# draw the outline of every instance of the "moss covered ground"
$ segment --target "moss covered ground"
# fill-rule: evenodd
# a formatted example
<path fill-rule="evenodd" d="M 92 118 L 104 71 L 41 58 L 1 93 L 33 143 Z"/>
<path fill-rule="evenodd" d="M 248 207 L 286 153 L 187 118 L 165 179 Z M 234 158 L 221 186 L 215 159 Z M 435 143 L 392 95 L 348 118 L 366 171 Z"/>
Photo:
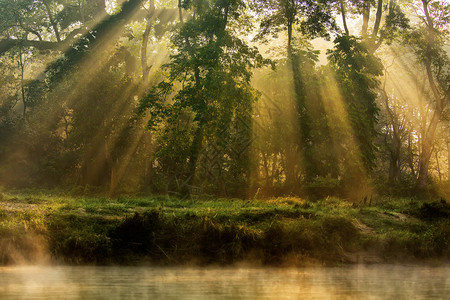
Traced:
<path fill-rule="evenodd" d="M 267 265 L 286 265 L 409 262 L 448 262 L 450 255 L 450 205 L 443 199 L 425 202 L 417 199 L 401 198 L 384 198 L 368 203 L 351 203 L 331 196 L 318 201 L 308 201 L 294 197 L 254 200 L 204 198 L 183 200 L 164 196 L 121 196 L 114 198 L 91 196 L 70 196 L 58 192 L 16 192 L 4 192 L 0 194 L 0 264 L 43 263 L 88 264 L 132 264 L 145 263 L 169 265 L 180 264 L 226 264 L 247 263 Z"/>

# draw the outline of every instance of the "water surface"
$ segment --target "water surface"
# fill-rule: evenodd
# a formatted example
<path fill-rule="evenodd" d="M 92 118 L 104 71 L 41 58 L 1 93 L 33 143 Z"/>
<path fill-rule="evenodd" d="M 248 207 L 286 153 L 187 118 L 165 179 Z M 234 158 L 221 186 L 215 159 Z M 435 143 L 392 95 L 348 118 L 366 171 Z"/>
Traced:
<path fill-rule="evenodd" d="M 450 266 L 436 267 L 376 265 L 328 268 L 199 268 L 173 267 L 168 268 L 156 267 L 71 267 L 67 266 L 49 267 L 8 267 L 0 268 L 0 299 L 397 299 L 450 299 Z"/>

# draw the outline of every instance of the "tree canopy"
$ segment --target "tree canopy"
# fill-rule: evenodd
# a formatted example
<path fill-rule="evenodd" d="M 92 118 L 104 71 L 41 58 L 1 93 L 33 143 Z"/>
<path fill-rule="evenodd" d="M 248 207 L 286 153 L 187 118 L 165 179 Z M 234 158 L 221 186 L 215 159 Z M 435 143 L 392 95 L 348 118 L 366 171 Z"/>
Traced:
<path fill-rule="evenodd" d="M 142 191 L 180 195 L 209 194 L 246 197 L 294 194 L 311 197 L 337 194 L 356 200 L 378 193 L 416 193 L 421 190 L 449 193 L 450 172 L 449 115 L 450 81 L 449 55 L 450 5 L 442 0 L 363 0 L 359 1 L 313 0 L 128 0 L 124 1 L 44 0 L 0 0 L 0 185 L 8 187 L 66 187 L 77 190 L 100 190 L 111 195 L 117 192 Z"/>

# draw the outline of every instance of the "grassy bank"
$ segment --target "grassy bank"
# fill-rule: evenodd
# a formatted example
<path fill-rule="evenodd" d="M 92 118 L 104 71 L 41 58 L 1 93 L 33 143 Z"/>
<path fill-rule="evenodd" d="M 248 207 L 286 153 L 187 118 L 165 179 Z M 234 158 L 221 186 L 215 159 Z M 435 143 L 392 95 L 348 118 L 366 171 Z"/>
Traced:
<path fill-rule="evenodd" d="M 183 200 L 161 196 L 149 197 L 120 197 L 113 199 L 97 197 L 75 197 L 35 192 L 31 193 L 4 193 L 0 195 L 0 264 L 52 262 L 75 264 L 109 264 L 114 263 L 131 264 L 145 262 L 161 264 L 228 264 L 246 262 L 274 265 L 316 263 L 324 264 L 402 262 L 407 261 L 447 261 L 450 257 L 450 205 L 444 201 L 424 202 L 413 199 L 381 199 L 376 203 L 354 204 L 335 198 L 327 198 L 320 201 L 310 202 L 297 198 L 282 198 L 266 200 L 209 199 Z"/>

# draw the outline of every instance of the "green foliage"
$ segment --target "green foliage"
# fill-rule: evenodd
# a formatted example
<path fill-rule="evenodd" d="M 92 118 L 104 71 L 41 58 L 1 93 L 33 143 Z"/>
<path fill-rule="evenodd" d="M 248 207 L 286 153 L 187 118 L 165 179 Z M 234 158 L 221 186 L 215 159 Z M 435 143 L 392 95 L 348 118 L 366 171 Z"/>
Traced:
<path fill-rule="evenodd" d="M 121 247 L 128 247 L 125 245 L 130 245 L 129 250 L 136 253 L 147 253 L 156 249 L 155 238 L 156 232 L 161 229 L 161 217 L 158 211 L 149 211 L 142 215 L 136 214 L 130 218 L 125 219 L 122 223 L 111 231 L 110 235 L 119 252 Z"/>
<path fill-rule="evenodd" d="M 439 202 L 427 202 L 422 204 L 419 210 L 419 216 L 424 219 L 432 221 L 434 220 L 435 221 L 443 218 L 444 219 L 450 219 L 450 205 L 443 199 Z"/>
<path fill-rule="evenodd" d="M 195 177 L 195 169 L 204 143 L 211 143 L 220 149 L 220 142 L 232 142 L 233 123 L 242 115 L 245 117 L 251 110 L 251 106 L 256 94 L 250 85 L 252 69 L 269 63 L 263 59 L 256 48 L 246 45 L 235 33 L 236 28 L 234 22 L 242 15 L 244 4 L 240 1 L 197 1 L 195 2 L 184 2 L 184 7 L 190 9 L 195 13 L 195 17 L 187 21 L 171 39 L 176 51 L 171 54 L 170 61 L 163 67 L 167 73 L 166 79 L 154 86 L 140 102 L 139 111 L 150 113 L 149 127 L 164 126 L 165 133 L 162 137 L 160 155 L 166 153 L 167 146 L 173 146 L 181 151 L 175 151 L 176 159 L 170 167 L 163 159 L 161 166 L 169 167 L 164 172 L 170 174 L 175 172 L 174 167 L 181 167 L 185 164 L 183 180 Z M 192 140 L 186 137 L 190 131 L 193 135 Z M 230 153 L 219 153 L 222 158 Z M 176 124 L 185 123 L 181 128 Z M 243 165 L 234 160 L 235 165 Z M 223 170 L 227 167 L 223 165 L 219 167 Z M 170 141 L 181 141 L 174 144 Z M 193 119 L 188 119 L 191 113 Z M 185 148 L 190 143 L 189 149 Z"/>
<path fill-rule="evenodd" d="M 275 0 L 265 1 L 253 0 L 251 5 L 261 17 L 260 30 L 255 39 L 268 42 L 267 36 L 277 37 L 279 33 L 294 25 L 298 26 L 298 31 L 308 37 L 314 37 L 321 36 L 329 38 L 331 31 L 335 31 L 337 27 L 331 13 L 331 2 L 327 1 L 300 0 L 290 1 L 283 1 Z"/>
<path fill-rule="evenodd" d="M 344 98 L 349 119 L 360 150 L 361 159 L 366 169 L 370 170 L 374 167 L 376 147 L 374 141 L 377 134 L 375 128 L 378 118 L 379 109 L 376 104 L 376 94 L 374 90 L 379 84 L 377 77 L 382 75 L 383 67 L 380 60 L 373 56 L 361 42 L 357 38 L 350 36 L 340 36 L 335 39 L 335 48 L 327 53 L 331 64 L 337 75 L 337 79 Z"/>
<path fill-rule="evenodd" d="M 332 195 L 339 195 L 341 191 L 341 183 L 338 179 L 330 177 L 316 177 L 306 185 L 308 197 L 309 196 L 314 199 L 318 199 Z"/>
<path fill-rule="evenodd" d="M 95 197 L 81 198 L 59 195 L 40 194 L 27 192 L 22 195 L 5 194 L 3 202 L 9 205 L 0 215 L 0 243 L 1 263 L 12 263 L 23 253 L 23 261 L 33 262 L 37 260 L 36 252 L 42 253 L 46 251 L 57 261 L 73 264 L 135 263 L 141 260 L 163 264 L 175 264 L 191 262 L 229 264 L 248 259 L 274 265 L 292 261 L 301 264 L 309 260 L 330 264 L 354 262 L 353 256 L 363 255 L 368 250 L 380 261 L 403 261 L 407 259 L 448 258 L 449 226 L 446 218 L 417 219 L 407 212 L 417 210 L 418 204 L 408 199 L 386 199 L 369 207 L 362 204 L 358 207 L 338 198 L 330 198 L 317 202 L 310 202 L 297 198 L 284 198 L 248 201 L 233 199 L 209 199 L 185 200 L 163 197 L 122 197 L 111 199 Z"/>
<path fill-rule="evenodd" d="M 441 93 L 443 98 L 448 93 L 447 88 L 450 81 L 450 60 L 445 45 L 449 38 L 450 33 L 449 29 L 450 19 L 448 16 L 450 12 L 450 6 L 442 1 L 430 1 L 427 8 L 433 23 L 428 25 L 428 21 L 409 29 L 403 36 L 403 42 L 413 48 L 418 61 L 423 65 L 430 64 L 434 76 L 442 91 Z"/>
<path fill-rule="evenodd" d="M 381 36 L 385 39 L 388 44 L 391 44 L 393 41 L 398 40 L 405 31 L 410 28 L 409 20 L 398 4 L 393 1 L 390 1 L 389 6 L 389 11 L 385 19 L 385 24 L 381 30 Z"/>
<path fill-rule="evenodd" d="M 195 113 L 195 121 L 206 118 L 205 122 L 216 117 L 226 118 L 228 114 L 226 110 L 234 110 L 240 102 L 245 102 L 252 98 L 249 83 L 251 75 L 251 68 L 260 66 L 265 62 L 256 49 L 246 45 L 238 38 L 233 35 L 232 29 L 227 29 L 228 16 L 218 10 L 221 4 L 213 2 L 206 12 L 200 11 L 196 19 L 189 20 L 172 39 L 178 53 L 171 54 L 171 62 L 164 66 L 168 73 L 167 80 L 159 83 L 141 101 L 141 111 L 149 110 L 154 119 L 148 124 L 152 127 L 162 119 L 165 115 L 174 114 L 188 107 Z M 172 98 L 173 103 L 169 103 L 167 98 L 174 89 L 174 85 L 176 81 L 184 83 L 182 89 L 176 91 Z M 232 13 L 238 11 L 239 7 L 226 3 L 224 8 Z M 233 99 L 248 99 L 239 101 Z"/>
<path fill-rule="evenodd" d="M 140 190 L 196 197 L 201 194 L 247 197 L 294 194 L 318 198 L 333 195 L 368 194 L 370 180 L 376 176 L 376 190 L 385 195 L 414 195 L 413 187 L 420 176 L 432 182 L 436 173 L 444 181 L 447 175 L 444 171 L 447 132 L 449 67 L 447 43 L 449 32 L 449 5 L 444 1 L 403 1 L 253 0 L 113 1 L 91 0 L 0 0 L 0 183 L 8 187 L 67 187 L 80 195 L 125 193 Z M 377 92 L 383 67 L 374 53 L 384 54 L 384 45 L 397 45 L 400 36 L 424 68 L 425 84 L 420 88 L 420 77 L 414 83 L 426 100 L 420 115 L 411 108 L 412 119 L 422 118 L 422 129 L 411 132 L 408 147 L 405 138 L 400 138 L 397 166 L 400 173 L 395 183 L 385 181 L 392 146 L 390 121 L 379 116 L 389 111 L 378 111 L 376 100 L 383 100 Z M 320 67 L 320 54 L 308 41 L 318 37 L 335 37 L 334 48 L 328 51 L 329 66 Z M 346 11 L 348 19 L 360 14 L 364 22 L 361 38 L 349 35 L 359 30 L 352 27 L 343 37 L 337 21 Z M 274 63 L 264 58 L 249 40 L 256 33 L 255 42 L 270 42 L 278 50 L 270 54 L 277 60 L 278 70 L 268 69 Z M 386 147 L 377 149 L 377 128 L 381 129 Z M 332 111 L 340 105 L 341 95 L 345 108 L 334 116 Z M 121 204 L 107 209 L 119 213 L 127 208 Z M 253 73 L 261 67 L 261 78 L 255 83 Z M 437 126 L 428 130 L 428 120 L 438 120 Z M 82 208 L 100 214 L 94 204 Z M 436 117 L 424 117 L 426 111 L 436 111 Z M 408 19 L 411 11 L 417 12 L 418 18 Z M 416 174 L 419 163 L 425 175 Z M 340 91 L 334 93 L 336 80 Z M 430 198 L 438 194 L 427 191 Z M 380 163 L 374 172 L 377 157 Z"/>

